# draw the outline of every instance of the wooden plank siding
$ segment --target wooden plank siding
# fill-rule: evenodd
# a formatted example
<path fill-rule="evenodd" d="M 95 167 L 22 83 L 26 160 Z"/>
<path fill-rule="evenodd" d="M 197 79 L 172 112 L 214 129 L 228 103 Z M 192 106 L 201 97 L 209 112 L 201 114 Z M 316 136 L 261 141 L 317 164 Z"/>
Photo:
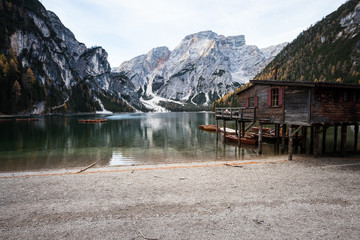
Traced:
<path fill-rule="evenodd" d="M 268 92 L 269 88 L 275 87 L 279 87 L 278 86 L 274 86 L 256 85 L 255 89 L 257 98 L 258 100 L 258 106 L 256 110 L 256 115 L 258 120 L 261 121 L 266 122 L 268 121 L 274 123 L 282 123 L 284 120 L 284 103 L 282 106 L 278 107 L 274 107 L 268 106 Z"/>
<path fill-rule="evenodd" d="M 312 91 L 311 108 L 311 123 L 343 123 L 360 122 L 360 100 L 358 95 L 355 100 L 353 98 L 353 94 L 359 95 L 360 91 L 357 91 L 345 89 L 317 88 Z M 337 101 L 329 99 L 329 91 L 336 91 L 337 97 Z M 344 99 L 344 95 L 347 91 L 349 99 L 346 102 Z"/>
<path fill-rule="evenodd" d="M 310 89 L 306 88 L 297 87 L 293 87 L 289 86 L 290 87 L 285 87 L 284 95 L 285 115 L 285 121 L 288 122 L 301 122 L 308 123 L 310 115 L 309 117 L 310 112 L 309 107 Z"/>
<path fill-rule="evenodd" d="M 326 124 L 330 125 L 337 124 L 351 124 L 360 122 L 360 85 L 352 84 L 322 83 L 293 82 L 271 81 L 258 81 L 252 80 L 252 86 L 238 93 L 240 107 L 247 111 L 247 109 L 255 107 L 255 113 L 256 121 L 273 123 L 299 125 L 308 126 L 316 124 Z M 279 88 L 279 97 L 284 98 L 279 101 L 279 106 L 271 106 L 269 96 L 273 88 Z"/>

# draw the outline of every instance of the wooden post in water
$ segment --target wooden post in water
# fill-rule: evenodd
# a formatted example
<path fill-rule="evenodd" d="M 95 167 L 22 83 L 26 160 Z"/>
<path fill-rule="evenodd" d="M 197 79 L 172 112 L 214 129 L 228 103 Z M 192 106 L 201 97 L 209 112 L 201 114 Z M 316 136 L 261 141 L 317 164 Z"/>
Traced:
<path fill-rule="evenodd" d="M 283 124 L 282 129 L 282 142 L 281 140 L 282 149 L 283 153 L 285 150 L 286 136 L 286 124 Z"/>
<path fill-rule="evenodd" d="M 235 134 L 238 135 L 238 122 L 239 121 L 235 120 Z"/>
<path fill-rule="evenodd" d="M 218 128 L 219 128 L 218 119 L 216 119 L 216 139 L 218 142 L 218 131 L 219 133 Z"/>
<path fill-rule="evenodd" d="M 223 123 L 223 141 L 225 144 L 226 140 L 226 121 L 224 118 Z"/>
<path fill-rule="evenodd" d="M 305 127 L 302 127 L 302 132 L 301 147 L 301 151 L 302 153 L 306 153 L 307 137 L 307 129 L 309 128 Z"/>
<path fill-rule="evenodd" d="M 258 148 L 259 154 L 262 154 L 262 123 L 259 122 L 259 126 L 258 137 Z"/>
<path fill-rule="evenodd" d="M 280 142 L 280 124 L 275 124 L 275 129 L 276 143 L 279 144 Z"/>
<path fill-rule="evenodd" d="M 323 131 L 322 146 L 322 153 L 324 154 L 326 150 L 326 137 L 327 129 L 328 127 L 324 125 L 323 127 Z"/>
<path fill-rule="evenodd" d="M 310 139 L 310 147 L 309 151 L 310 149 L 310 154 L 313 154 L 314 152 L 314 126 L 311 126 Z"/>
<path fill-rule="evenodd" d="M 343 124 L 341 127 L 341 154 L 344 155 L 346 154 L 346 148 L 347 132 L 347 125 Z"/>
<path fill-rule="evenodd" d="M 336 152 L 337 150 L 337 146 L 338 132 L 338 127 L 336 124 L 334 127 L 334 140 L 333 151 Z"/>
<path fill-rule="evenodd" d="M 317 157 L 319 156 L 319 140 L 320 130 L 320 126 L 316 125 L 318 126 L 315 126 L 314 141 L 314 156 Z"/>
<path fill-rule="evenodd" d="M 242 137 L 245 137 L 245 129 L 246 131 L 245 126 L 245 122 L 242 122 Z"/>
<path fill-rule="evenodd" d="M 358 139 L 359 125 L 356 124 L 354 127 L 354 135 L 355 133 L 354 140 L 354 151 L 357 151 Z"/>
<path fill-rule="evenodd" d="M 238 147 L 241 147 L 241 125 L 239 121 L 238 127 L 239 125 L 238 138 Z M 238 121 L 237 119 L 236 121 Z"/>
<path fill-rule="evenodd" d="M 290 125 L 289 124 L 288 129 L 289 142 L 288 147 L 288 160 L 290 161 L 292 160 L 293 150 L 293 137 L 292 126 Z"/>

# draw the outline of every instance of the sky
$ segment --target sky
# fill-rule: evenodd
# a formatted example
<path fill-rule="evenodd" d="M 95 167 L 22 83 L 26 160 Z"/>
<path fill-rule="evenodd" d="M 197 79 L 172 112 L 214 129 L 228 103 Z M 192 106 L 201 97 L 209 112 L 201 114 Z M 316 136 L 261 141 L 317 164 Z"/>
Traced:
<path fill-rule="evenodd" d="M 247 45 L 255 45 L 261 48 L 292 41 L 302 32 L 342 5 L 347 0 L 202 0 L 40 0 L 47 9 L 54 12 L 60 19 L 64 25 L 74 33 L 77 40 L 83 43 L 88 47 L 101 46 L 108 52 L 108 59 L 112 67 L 117 67 L 123 62 L 139 55 L 148 53 L 152 48 L 166 46 L 172 51 L 185 36 L 202 31 L 211 30 L 220 35 L 228 36 L 245 35 Z"/>

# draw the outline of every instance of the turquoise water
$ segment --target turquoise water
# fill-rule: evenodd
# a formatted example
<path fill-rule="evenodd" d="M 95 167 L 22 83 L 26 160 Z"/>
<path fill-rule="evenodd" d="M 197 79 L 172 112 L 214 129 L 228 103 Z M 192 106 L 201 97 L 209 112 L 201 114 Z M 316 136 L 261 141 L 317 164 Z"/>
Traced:
<path fill-rule="evenodd" d="M 100 160 L 97 166 L 135 165 L 150 164 L 177 163 L 182 162 L 244 159 L 257 155 L 257 149 L 253 146 L 245 146 L 240 150 L 233 145 L 223 145 L 221 141 L 217 142 L 215 134 L 202 131 L 198 129 L 198 125 L 205 124 L 214 124 L 215 120 L 212 113 L 199 112 L 201 113 L 142 113 L 120 114 L 102 117 L 107 119 L 107 123 L 95 124 L 81 124 L 76 120 L 91 117 L 71 116 L 65 117 L 59 116 L 41 117 L 39 121 L 29 122 L 0 122 L 0 172 L 13 171 L 83 167 Z M 272 147 L 265 147 L 265 151 L 272 155 Z"/>

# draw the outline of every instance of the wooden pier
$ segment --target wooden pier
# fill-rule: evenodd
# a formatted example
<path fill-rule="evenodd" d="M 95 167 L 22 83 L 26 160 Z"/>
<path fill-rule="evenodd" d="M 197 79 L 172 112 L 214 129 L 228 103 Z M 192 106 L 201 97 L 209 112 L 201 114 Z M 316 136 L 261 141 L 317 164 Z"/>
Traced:
<path fill-rule="evenodd" d="M 274 125 L 274 137 L 277 144 L 281 144 L 283 151 L 288 143 L 288 159 L 292 160 L 293 152 L 294 138 L 301 138 L 301 151 L 305 153 L 306 149 L 308 136 L 308 129 L 310 129 L 310 151 L 314 156 L 318 156 L 326 151 L 326 140 L 327 132 L 330 127 L 334 128 L 334 142 L 333 151 L 339 151 L 344 155 L 346 154 L 347 130 L 347 126 L 354 126 L 354 145 L 352 150 L 357 151 L 359 126 L 360 120 L 360 85 L 354 84 L 348 84 L 317 82 L 296 82 L 261 80 L 252 80 L 250 86 L 237 93 L 239 100 L 239 107 L 235 108 L 215 108 L 216 126 L 219 130 L 219 120 L 223 122 L 224 141 L 226 141 L 226 123 L 229 121 L 235 121 L 236 134 L 238 135 L 238 140 L 245 136 L 245 132 L 251 128 L 256 122 L 259 126 L 258 135 L 258 152 L 262 154 L 263 132 L 263 125 Z M 340 127 L 340 149 L 338 146 L 338 130 Z M 322 141 L 320 144 L 320 134 L 322 134 Z M 239 141 L 237 146 L 241 146 L 241 141 Z"/>

